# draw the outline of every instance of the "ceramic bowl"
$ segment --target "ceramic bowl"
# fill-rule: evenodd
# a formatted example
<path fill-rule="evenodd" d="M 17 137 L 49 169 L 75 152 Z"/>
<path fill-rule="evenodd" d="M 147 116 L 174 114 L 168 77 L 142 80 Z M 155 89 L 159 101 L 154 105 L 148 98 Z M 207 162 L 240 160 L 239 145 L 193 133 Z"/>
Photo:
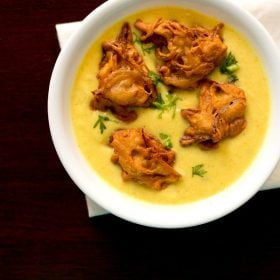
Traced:
<path fill-rule="evenodd" d="M 204 14 L 215 17 L 222 22 L 230 25 L 244 35 L 256 50 L 262 62 L 268 77 L 271 91 L 271 105 L 270 122 L 265 139 L 255 159 L 245 173 L 235 182 L 219 193 L 208 198 L 196 202 L 176 205 L 159 205 L 133 199 L 120 192 L 108 184 L 94 172 L 85 160 L 76 144 L 71 125 L 70 114 L 70 93 L 76 71 L 85 53 L 96 37 L 114 23 L 122 18 L 139 10 L 157 6 L 170 6 L 170 0 L 151 0 L 147 1 L 139 0 L 109 0 L 90 13 L 83 21 L 80 27 L 63 48 L 58 58 L 53 71 L 49 87 L 48 108 L 49 123 L 52 139 L 58 155 L 67 172 L 75 183 L 87 196 L 113 214 L 129 221 L 146 226 L 165 228 L 175 228 L 188 227 L 209 222 L 219 218 L 235 210 L 251 198 L 261 187 L 273 170 L 279 158 L 280 152 L 280 63 L 278 51 L 273 41 L 261 24 L 251 15 L 246 11 L 230 2 L 223 0 L 172 0 L 172 6 L 179 6 L 198 11 Z"/>

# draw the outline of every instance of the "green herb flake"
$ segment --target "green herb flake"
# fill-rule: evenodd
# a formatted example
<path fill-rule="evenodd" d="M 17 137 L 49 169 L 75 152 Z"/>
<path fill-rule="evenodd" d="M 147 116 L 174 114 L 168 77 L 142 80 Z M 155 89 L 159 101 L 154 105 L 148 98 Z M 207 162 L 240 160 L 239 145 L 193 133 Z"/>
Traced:
<path fill-rule="evenodd" d="M 96 128 L 98 125 L 101 134 L 103 134 L 104 130 L 107 129 L 106 124 L 105 126 L 105 122 L 109 121 L 116 122 L 117 122 L 117 121 L 110 119 L 108 116 L 104 115 L 98 115 L 98 118 L 93 127 L 94 128 Z"/>
<path fill-rule="evenodd" d="M 150 70 L 148 73 L 148 76 L 152 81 L 155 86 L 159 85 L 157 84 L 161 82 L 162 82 L 161 77 L 156 73 Z"/>
<path fill-rule="evenodd" d="M 228 83 L 233 83 L 239 80 L 238 79 L 238 78 L 235 74 L 231 73 L 233 74 L 229 74 L 228 77 Z"/>
<path fill-rule="evenodd" d="M 155 102 L 153 103 L 164 104 L 164 101 L 162 96 L 161 93 L 158 93 L 157 96 L 157 98 Z"/>
<path fill-rule="evenodd" d="M 238 81 L 238 77 L 233 73 L 235 72 L 239 69 L 239 65 L 237 60 L 233 54 L 231 53 L 233 52 L 229 52 L 227 56 L 225 57 L 220 66 L 219 69 L 222 74 L 226 74 L 228 77 L 228 81 L 229 83 L 233 83 L 236 81 Z"/>
<path fill-rule="evenodd" d="M 201 177 L 205 177 L 204 176 L 207 172 L 204 168 L 204 164 L 199 164 L 197 165 L 192 167 L 192 177 L 194 177 L 196 175 Z"/>
<path fill-rule="evenodd" d="M 155 46 L 151 44 L 146 44 L 148 45 L 143 44 L 143 43 L 137 33 L 133 32 L 133 42 L 134 44 L 138 44 L 140 47 L 143 54 L 144 56 L 146 53 L 149 54 L 155 49 Z"/>
<path fill-rule="evenodd" d="M 156 101 L 152 103 L 155 108 L 161 111 L 159 115 L 159 119 L 160 117 L 161 119 L 164 112 L 172 110 L 172 118 L 176 117 L 175 116 L 176 111 L 177 101 L 181 100 L 181 98 L 174 94 L 168 94 L 166 97 L 166 102 L 162 97 L 160 93 L 159 93 Z"/>
<path fill-rule="evenodd" d="M 168 134 L 162 133 L 160 133 L 159 136 L 162 141 L 163 144 L 165 148 L 171 149 L 173 146 L 171 139 L 171 138 Z"/>
<path fill-rule="evenodd" d="M 155 48 L 155 46 L 153 45 L 144 46 L 143 43 L 141 49 L 144 55 L 146 54 L 144 53 L 146 53 L 150 54 Z"/>

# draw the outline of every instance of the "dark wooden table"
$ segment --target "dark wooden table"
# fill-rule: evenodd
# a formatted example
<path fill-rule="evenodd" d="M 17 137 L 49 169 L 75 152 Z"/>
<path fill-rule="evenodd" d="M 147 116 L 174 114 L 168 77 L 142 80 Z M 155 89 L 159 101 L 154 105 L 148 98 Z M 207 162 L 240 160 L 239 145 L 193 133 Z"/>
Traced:
<path fill-rule="evenodd" d="M 280 190 L 273 190 L 259 193 L 245 205 L 230 215 L 209 224 L 187 229 L 167 230 L 148 228 L 129 223 L 112 215 L 108 215 L 92 219 L 88 218 L 84 196 L 67 175 L 59 161 L 51 141 L 47 117 L 47 101 L 49 80 L 59 49 L 54 26 L 58 23 L 81 20 L 92 10 L 104 1 L 82 0 L 76 1 L 56 0 L 2 0 L 0 6 L 0 49 L 0 93 L 1 99 L 0 142 L 0 279 L 142 279 L 280 279 Z"/>

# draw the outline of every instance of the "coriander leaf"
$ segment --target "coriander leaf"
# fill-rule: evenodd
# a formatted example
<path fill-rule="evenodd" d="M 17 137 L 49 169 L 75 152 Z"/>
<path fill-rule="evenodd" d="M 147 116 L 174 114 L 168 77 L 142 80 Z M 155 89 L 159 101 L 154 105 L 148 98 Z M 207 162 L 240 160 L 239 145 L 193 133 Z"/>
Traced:
<path fill-rule="evenodd" d="M 229 74 L 228 77 L 228 81 L 229 83 L 233 83 L 239 80 L 237 76 L 233 73 L 231 74 Z"/>
<path fill-rule="evenodd" d="M 146 54 L 144 53 L 146 53 L 150 54 L 152 50 L 153 51 L 155 48 L 155 46 L 153 45 L 148 45 L 147 47 L 143 46 L 143 43 L 141 48 L 144 55 Z"/>
<path fill-rule="evenodd" d="M 135 43 L 139 44 L 143 44 L 142 43 L 137 33 L 133 32 L 133 44 L 137 44 Z"/>
<path fill-rule="evenodd" d="M 226 74 L 228 77 L 228 81 L 229 83 L 233 83 L 238 80 L 238 78 L 234 72 L 235 72 L 239 69 L 239 65 L 237 60 L 233 54 L 231 53 L 233 52 L 229 52 L 227 56 L 225 57 L 220 66 L 219 69 L 222 74 Z"/>
<path fill-rule="evenodd" d="M 155 108 L 161 111 L 159 115 L 159 118 L 161 118 L 164 112 L 172 110 L 172 118 L 176 117 L 175 116 L 177 103 L 178 100 L 180 100 L 182 99 L 174 94 L 168 94 L 166 97 L 167 100 L 165 101 L 159 93 L 158 97 L 157 101 L 156 101 L 152 103 Z"/>
<path fill-rule="evenodd" d="M 162 96 L 159 92 L 157 95 L 157 98 L 155 102 L 160 104 L 164 104 L 164 101 Z"/>
<path fill-rule="evenodd" d="M 152 50 L 156 49 L 155 48 L 155 46 L 150 44 L 146 46 L 143 43 L 140 38 L 137 34 L 138 33 L 133 32 L 133 42 L 134 44 L 138 44 L 140 47 L 143 54 L 144 56 L 146 53 L 150 54 Z"/>
<path fill-rule="evenodd" d="M 152 81 L 155 86 L 159 85 L 157 84 L 161 82 L 162 82 L 162 81 L 159 75 L 156 73 L 150 70 L 149 69 L 148 76 Z"/>
<path fill-rule="evenodd" d="M 103 134 L 104 130 L 107 128 L 105 124 L 106 121 L 118 122 L 114 120 L 111 120 L 108 116 L 104 115 L 98 115 L 98 118 L 93 127 L 93 128 L 97 128 L 95 127 L 99 126 L 100 133 Z"/>
<path fill-rule="evenodd" d="M 226 68 L 229 73 L 232 73 L 238 70 L 239 69 L 239 65 L 236 63 L 237 64 L 233 64 L 229 66 Z"/>
<path fill-rule="evenodd" d="M 202 177 L 208 172 L 205 170 L 204 169 L 204 164 L 198 164 L 200 165 L 193 166 L 192 169 L 192 177 L 194 177 L 196 175 Z"/>
<path fill-rule="evenodd" d="M 171 139 L 171 138 L 168 134 L 162 133 L 160 133 L 159 136 L 163 143 L 164 147 L 169 148 L 167 149 L 171 149 L 173 146 Z"/>
<path fill-rule="evenodd" d="M 229 53 L 224 59 L 221 64 L 219 68 L 221 73 L 225 74 L 234 72 L 235 71 L 238 69 L 238 62 L 235 57 L 230 51 Z"/>
<path fill-rule="evenodd" d="M 181 100 L 181 98 L 173 94 L 168 94 L 167 96 L 168 104 L 171 110 L 172 108 L 173 110 L 172 118 L 176 117 L 175 116 L 176 111 L 177 101 Z"/>

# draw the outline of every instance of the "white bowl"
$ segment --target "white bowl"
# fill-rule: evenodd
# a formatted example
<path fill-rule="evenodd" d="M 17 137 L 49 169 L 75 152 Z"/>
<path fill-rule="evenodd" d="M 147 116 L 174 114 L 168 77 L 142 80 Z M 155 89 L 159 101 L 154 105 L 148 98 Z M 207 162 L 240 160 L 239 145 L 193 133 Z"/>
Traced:
<path fill-rule="evenodd" d="M 148 1 L 138 0 L 109 0 L 95 10 L 86 17 L 78 30 L 70 39 L 61 52 L 55 65 L 50 82 L 48 104 L 48 113 L 50 129 L 54 145 L 61 161 L 69 175 L 79 188 L 89 197 L 110 212 L 126 220 L 147 226 L 169 228 L 187 227 L 202 224 L 219 218 L 231 212 L 249 200 L 260 188 L 271 173 L 280 157 L 280 60 L 277 48 L 266 31 L 258 21 L 246 11 L 230 2 L 223 0 L 173 0 L 172 5 L 182 6 L 215 17 L 225 23 L 230 25 L 247 37 L 258 53 L 266 70 L 271 90 L 271 107 L 270 122 L 264 142 L 255 159 L 246 172 L 234 183 L 223 191 L 206 199 L 191 203 L 176 205 L 159 205 L 133 199 L 111 187 L 91 169 L 77 147 L 71 126 L 70 113 L 70 93 L 76 71 L 86 51 L 97 36 L 108 27 L 120 19 L 139 10 L 150 7 L 170 5 L 170 0 L 152 0 Z"/>

